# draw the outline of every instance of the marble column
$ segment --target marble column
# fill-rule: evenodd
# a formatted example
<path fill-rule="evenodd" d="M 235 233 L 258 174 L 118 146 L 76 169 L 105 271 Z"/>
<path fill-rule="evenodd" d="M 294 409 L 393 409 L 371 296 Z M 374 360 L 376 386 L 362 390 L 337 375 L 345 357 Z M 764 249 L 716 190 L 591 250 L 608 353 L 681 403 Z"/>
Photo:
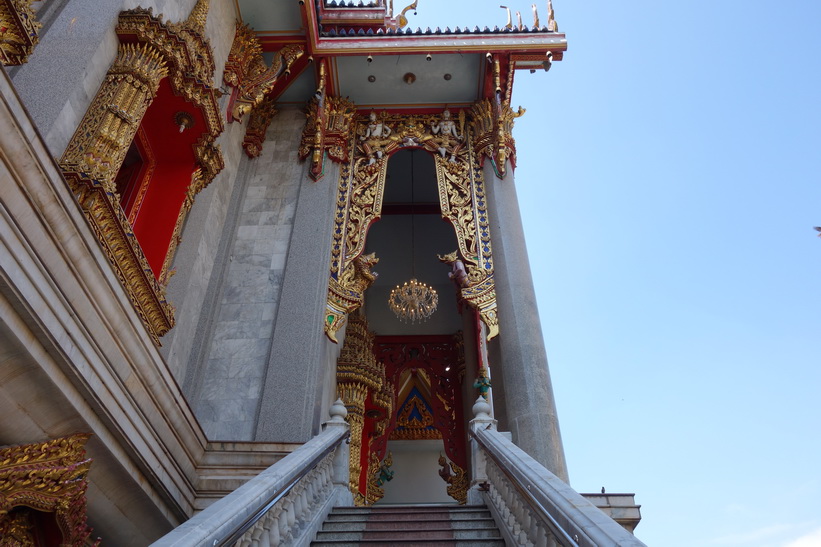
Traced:
<path fill-rule="evenodd" d="M 327 396 L 332 392 L 333 372 L 340 346 L 330 342 L 324 334 L 322 322 L 327 296 L 332 236 L 339 172 L 339 165 L 326 159 L 324 178 L 314 183 L 308 176 L 308 164 L 305 163 L 288 251 L 268 364 L 264 382 L 255 440 L 285 442 L 305 442 L 318 433 L 322 417 L 326 415 L 333 398 Z"/>
<path fill-rule="evenodd" d="M 483 170 L 485 182 L 491 232 L 500 333 L 497 338 L 488 343 L 488 349 L 497 406 L 503 399 L 503 420 L 513 435 L 513 442 L 559 477 L 567 482 L 568 476 L 543 339 L 514 181 L 512 166 L 508 165 L 504 179 L 497 178 L 490 161 L 486 159 Z M 497 396 L 500 386 L 503 392 L 501 397 Z"/>

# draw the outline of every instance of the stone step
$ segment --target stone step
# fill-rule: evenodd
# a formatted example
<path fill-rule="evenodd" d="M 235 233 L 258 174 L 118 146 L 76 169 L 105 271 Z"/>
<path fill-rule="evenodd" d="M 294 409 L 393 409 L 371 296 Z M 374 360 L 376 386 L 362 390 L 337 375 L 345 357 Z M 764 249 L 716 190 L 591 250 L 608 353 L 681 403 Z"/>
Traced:
<path fill-rule="evenodd" d="M 478 510 L 487 510 L 487 507 L 483 505 L 463 505 L 449 504 L 447 505 L 410 505 L 406 506 L 400 505 L 376 506 L 366 507 L 337 507 L 332 510 L 338 512 L 363 513 L 402 513 L 422 511 L 429 512 L 468 512 Z"/>
<path fill-rule="evenodd" d="M 323 526 L 322 531 L 339 531 L 388 530 L 416 530 L 434 527 L 439 528 L 448 528 L 465 530 L 482 529 L 496 529 L 496 524 L 491 517 L 486 519 L 452 519 L 444 521 L 434 521 L 422 519 L 414 520 L 389 520 L 379 521 L 369 520 L 345 521 L 327 520 Z"/>
<path fill-rule="evenodd" d="M 395 539 L 390 541 L 378 540 L 369 540 L 365 539 L 354 541 L 339 541 L 331 539 L 314 541 L 311 545 L 326 547 L 356 547 L 362 545 L 367 545 L 371 547 L 393 547 L 396 545 L 421 545 L 427 547 L 505 547 L 505 541 L 500 537 L 495 539 L 478 539 L 458 540 L 458 539 L 442 541 L 443 540 L 432 540 L 428 541 L 415 539 Z"/>
<path fill-rule="evenodd" d="M 498 528 L 486 506 L 425 505 L 421 506 L 343 507 L 334 508 L 326 520 L 312 545 L 318 547 L 343 547 L 365 545 L 372 547 L 422 546 L 429 547 L 503 547 L 505 543 Z"/>
<path fill-rule="evenodd" d="M 368 513 L 359 511 L 355 512 L 334 510 L 329 514 L 328 521 L 350 521 L 354 522 L 359 521 L 412 521 L 421 520 L 432 521 L 473 520 L 478 520 L 491 518 L 490 512 L 486 509 L 477 509 L 468 511 L 438 512 L 417 511 L 411 512 L 386 512 Z"/>
<path fill-rule="evenodd" d="M 494 527 L 489 527 L 466 529 L 455 529 L 448 527 L 437 527 L 431 526 L 426 528 L 419 528 L 407 529 L 397 528 L 386 530 L 374 530 L 370 529 L 357 531 L 327 531 L 323 529 L 317 533 L 317 540 L 328 538 L 340 541 L 355 541 L 367 539 L 386 541 L 393 541 L 405 538 L 412 538 L 417 540 L 484 539 L 495 539 L 500 537 L 498 529 Z"/>

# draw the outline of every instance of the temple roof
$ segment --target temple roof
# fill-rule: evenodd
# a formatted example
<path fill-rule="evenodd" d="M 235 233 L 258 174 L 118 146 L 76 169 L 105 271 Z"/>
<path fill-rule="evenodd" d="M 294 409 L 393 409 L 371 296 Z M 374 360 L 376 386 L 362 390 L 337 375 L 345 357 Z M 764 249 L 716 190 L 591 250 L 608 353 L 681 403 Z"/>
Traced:
<path fill-rule="evenodd" d="M 534 12 L 534 25 L 514 24 L 509 20 L 505 26 L 450 26 L 431 28 L 410 28 L 405 13 L 416 8 L 416 1 L 395 14 L 392 0 L 307 0 L 303 2 L 272 2 L 268 0 L 237 0 L 241 20 L 255 30 L 269 61 L 274 52 L 289 44 L 301 44 L 313 63 L 299 73 L 289 76 L 292 80 L 276 99 L 280 103 L 302 104 L 316 91 L 319 59 L 325 58 L 329 74 L 329 92 L 334 95 L 347 96 L 362 108 L 421 109 L 465 106 L 479 99 L 491 96 L 500 88 L 509 96 L 515 70 L 541 71 L 549 69 L 553 61 L 560 61 L 567 46 L 565 35 L 559 32 L 554 19 L 544 16 L 542 25 Z"/>

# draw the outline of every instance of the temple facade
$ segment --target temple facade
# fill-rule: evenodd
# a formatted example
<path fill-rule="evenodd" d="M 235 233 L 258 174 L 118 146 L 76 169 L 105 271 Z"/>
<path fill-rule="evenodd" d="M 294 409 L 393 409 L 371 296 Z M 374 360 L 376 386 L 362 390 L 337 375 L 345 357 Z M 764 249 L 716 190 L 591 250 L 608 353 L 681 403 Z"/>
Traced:
<path fill-rule="evenodd" d="M 25 545 L 73 544 L 148 545 L 320 437 L 325 423 L 343 424 L 349 444 L 344 457 L 346 502 L 358 506 L 413 503 L 466 504 L 488 489 L 470 432 L 471 419 L 484 418 L 563 485 L 568 477 L 516 196 L 514 122 L 525 110 L 510 103 L 515 76 L 523 71 L 545 74 L 568 47 L 550 3 L 501 28 L 409 29 L 407 17 L 417 2 L 400 9 L 392 1 L 142 0 L 41 2 L 0 0 L 0 119 L 0 356 L 1 532 Z M 601 498 L 598 507 L 622 503 Z"/>

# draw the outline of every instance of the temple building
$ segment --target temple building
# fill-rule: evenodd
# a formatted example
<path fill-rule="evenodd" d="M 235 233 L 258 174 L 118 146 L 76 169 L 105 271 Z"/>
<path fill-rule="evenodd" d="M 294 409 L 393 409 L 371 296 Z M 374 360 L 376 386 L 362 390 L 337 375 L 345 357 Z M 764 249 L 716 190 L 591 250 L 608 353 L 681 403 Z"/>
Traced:
<path fill-rule="evenodd" d="M 400 519 L 389 511 L 439 511 L 430 540 L 477 545 L 643 545 L 631 533 L 640 519 L 632 494 L 577 494 L 570 486 L 516 196 L 514 123 L 525 111 L 510 101 L 516 75 L 543 78 L 568 48 L 550 1 L 495 27 L 410 29 L 407 18 L 418 2 L 400 7 L 391 0 L 52 0 L 0 0 L 0 348 L 0 534 L 3 545 L 201 545 L 355 544 L 393 540 L 371 521 Z M 328 523 L 347 510 L 365 519 L 334 540 Z M 482 540 L 459 534 L 465 517 L 488 521 Z"/>

